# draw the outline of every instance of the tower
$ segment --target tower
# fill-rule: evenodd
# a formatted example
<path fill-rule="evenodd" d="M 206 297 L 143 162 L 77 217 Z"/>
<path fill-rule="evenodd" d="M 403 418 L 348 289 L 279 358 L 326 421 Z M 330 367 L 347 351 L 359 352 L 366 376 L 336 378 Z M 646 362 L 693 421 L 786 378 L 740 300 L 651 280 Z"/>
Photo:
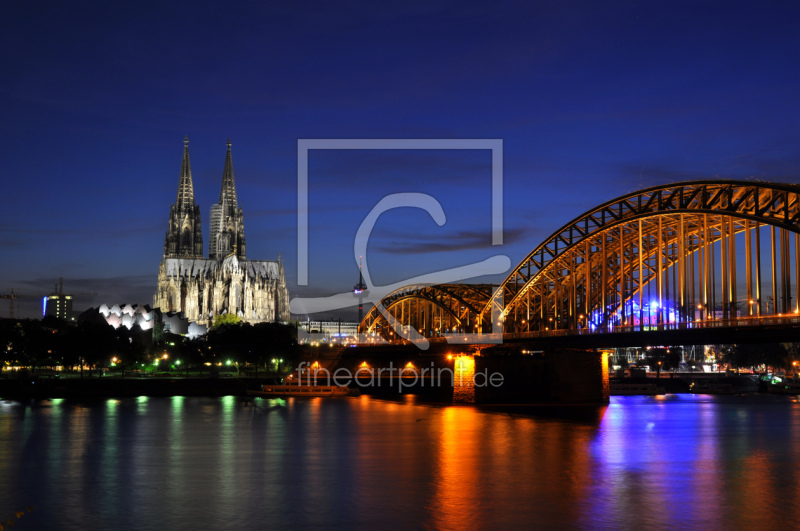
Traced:
<path fill-rule="evenodd" d="M 359 303 L 358 308 L 359 315 L 358 316 L 358 327 L 360 327 L 363 319 L 363 299 L 368 293 L 368 287 L 364 281 L 363 274 L 363 258 L 362 256 L 359 266 L 359 282 L 355 285 L 353 290 L 354 296 L 358 298 Z"/>
<path fill-rule="evenodd" d="M 184 141 L 184 148 L 176 202 L 170 207 L 170 214 L 169 227 L 165 236 L 164 253 L 164 258 L 202 258 L 203 252 L 203 245 L 200 209 L 194 200 L 193 185 L 188 146 L 188 134 Z"/>
<path fill-rule="evenodd" d="M 231 142 L 228 138 L 226 158 L 223 173 L 219 202 L 211 207 L 210 216 L 209 259 L 220 260 L 233 253 L 240 259 L 244 260 L 246 256 L 246 246 L 244 233 L 243 210 L 238 207 L 231 151 Z"/>

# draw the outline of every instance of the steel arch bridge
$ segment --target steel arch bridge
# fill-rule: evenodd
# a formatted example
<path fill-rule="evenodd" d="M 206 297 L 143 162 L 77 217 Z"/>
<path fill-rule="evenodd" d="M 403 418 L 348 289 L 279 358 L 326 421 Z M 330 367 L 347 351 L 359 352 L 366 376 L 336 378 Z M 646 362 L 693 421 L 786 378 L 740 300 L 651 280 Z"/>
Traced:
<path fill-rule="evenodd" d="M 456 310 L 446 287 L 408 286 L 386 297 L 383 307 L 396 308 L 400 301 L 414 301 L 416 312 L 389 312 L 404 326 L 413 326 L 428 337 L 435 336 L 434 321 L 423 316 L 441 313 L 457 318 L 446 322 L 458 331 L 489 333 L 494 309 L 504 333 L 518 336 L 619 331 L 624 329 L 640 331 L 738 324 L 758 324 L 762 318 L 795 316 L 800 309 L 800 186 L 792 184 L 719 180 L 676 183 L 648 188 L 611 200 L 580 215 L 553 233 L 520 262 L 492 295 L 492 286 L 482 286 L 483 305 L 479 296 Z M 386 326 L 377 328 L 381 316 L 376 306 L 362 323 L 363 332 L 387 332 Z"/>
<path fill-rule="evenodd" d="M 493 286 L 486 284 L 440 284 L 438 285 L 411 285 L 405 286 L 387 295 L 378 306 L 374 306 L 363 319 L 360 328 L 362 333 L 376 333 L 387 339 L 397 339 L 397 333 L 380 310 L 380 306 L 403 327 L 413 327 L 417 332 L 426 337 L 435 337 L 450 333 L 478 332 L 480 327 L 480 313 L 491 298 Z"/>

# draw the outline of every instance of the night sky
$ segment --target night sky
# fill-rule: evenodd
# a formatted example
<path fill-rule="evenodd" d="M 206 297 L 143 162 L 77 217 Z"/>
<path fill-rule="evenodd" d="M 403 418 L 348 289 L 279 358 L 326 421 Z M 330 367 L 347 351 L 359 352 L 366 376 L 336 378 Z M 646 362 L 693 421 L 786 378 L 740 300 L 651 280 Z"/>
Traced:
<path fill-rule="evenodd" d="M 96 297 L 77 297 L 74 309 L 117 303 L 151 304 L 171 204 L 175 202 L 184 136 L 189 135 L 196 203 L 200 204 L 207 255 L 209 209 L 219 196 L 227 139 L 231 139 L 239 202 L 244 211 L 248 259 L 284 259 L 290 296 L 317 296 L 349 291 L 359 278 L 352 240 L 365 215 L 386 194 L 421 191 L 438 199 L 448 219 L 441 228 L 422 210 L 405 208 L 382 215 L 369 241 L 369 270 L 379 286 L 504 254 L 515 264 L 554 230 L 593 206 L 639 188 L 690 179 L 727 178 L 798 182 L 800 155 L 800 4 L 789 2 L 693 2 L 404 2 L 400 7 L 384 3 L 275 3 L 145 2 L 5 3 L 0 21 L 0 71 L 2 179 L 0 293 L 46 294 L 62 276 L 66 292 L 98 292 Z M 502 138 L 504 150 L 504 246 L 491 247 L 491 160 L 489 151 L 315 151 L 309 156 L 309 286 L 297 287 L 297 141 L 318 138 Z M 41 298 L 18 299 L 18 316 L 41 317 Z M 8 316 L 7 301 L 0 299 L 0 317 Z"/>

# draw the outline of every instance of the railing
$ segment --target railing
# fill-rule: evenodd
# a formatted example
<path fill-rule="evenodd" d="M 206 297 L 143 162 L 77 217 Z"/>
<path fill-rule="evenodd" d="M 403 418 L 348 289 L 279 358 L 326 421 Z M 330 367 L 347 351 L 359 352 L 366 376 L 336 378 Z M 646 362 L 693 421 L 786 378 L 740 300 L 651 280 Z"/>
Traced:
<path fill-rule="evenodd" d="M 599 326 L 595 328 L 564 329 L 541 331 L 511 332 L 496 334 L 489 333 L 481 334 L 446 333 L 439 336 L 426 338 L 427 342 L 446 341 L 450 343 L 459 343 L 462 337 L 465 341 L 480 343 L 500 343 L 505 339 L 519 339 L 608 334 L 618 334 L 640 332 L 652 332 L 724 328 L 748 326 L 791 325 L 800 325 L 800 315 L 793 314 L 788 316 L 743 317 L 724 320 L 720 319 L 675 323 L 665 323 L 653 325 L 624 325 L 608 327 Z M 403 344 L 416 342 L 402 339 L 386 340 L 379 336 L 361 338 L 360 345 L 378 344 Z"/>
<path fill-rule="evenodd" d="M 724 328 L 746 326 L 791 325 L 800 325 L 800 315 L 795 314 L 790 316 L 777 316 L 745 317 L 724 320 L 720 319 L 674 323 L 665 323 L 653 325 L 627 325 L 613 326 L 608 328 L 599 326 L 594 329 L 587 328 L 540 331 L 514 332 L 504 333 L 503 338 L 515 339 L 545 337 L 554 337 L 578 335 L 613 334 L 623 333 L 686 330 Z"/>

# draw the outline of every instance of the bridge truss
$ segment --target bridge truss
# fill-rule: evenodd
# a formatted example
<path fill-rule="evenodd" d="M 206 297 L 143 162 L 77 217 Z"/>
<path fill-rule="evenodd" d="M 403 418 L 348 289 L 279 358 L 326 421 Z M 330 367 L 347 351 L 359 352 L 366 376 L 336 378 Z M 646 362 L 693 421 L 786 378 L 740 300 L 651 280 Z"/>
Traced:
<path fill-rule="evenodd" d="M 692 181 L 648 188 L 606 202 L 567 223 L 534 249 L 494 292 L 490 285 L 408 286 L 391 294 L 381 303 L 402 326 L 412 326 L 429 338 L 444 331 L 489 333 L 493 308 L 505 333 L 603 332 L 626 327 L 632 330 L 666 329 L 693 326 L 712 321 L 722 322 L 799 314 L 800 305 L 800 185 L 733 181 Z M 390 328 L 376 306 L 362 322 L 362 332 L 377 332 L 391 339 Z"/>
<path fill-rule="evenodd" d="M 506 332 L 543 331 L 563 329 L 601 331 L 624 326 L 646 329 L 685 325 L 699 321 L 736 319 L 797 313 L 800 296 L 800 187 L 795 185 L 728 181 L 699 181 L 652 187 L 608 202 L 572 220 L 535 248 L 510 274 L 481 313 L 486 317 L 494 304 L 501 306 L 501 319 Z"/>
<path fill-rule="evenodd" d="M 383 309 L 403 327 L 412 327 L 423 337 L 435 337 L 455 333 L 474 333 L 479 332 L 480 313 L 491 297 L 493 286 L 486 284 L 441 284 L 439 285 L 409 285 L 391 293 L 380 302 Z M 389 340 L 397 339 L 397 333 L 381 312 L 379 306 L 374 306 L 362 321 L 360 329 L 362 333 L 376 333 Z"/>

